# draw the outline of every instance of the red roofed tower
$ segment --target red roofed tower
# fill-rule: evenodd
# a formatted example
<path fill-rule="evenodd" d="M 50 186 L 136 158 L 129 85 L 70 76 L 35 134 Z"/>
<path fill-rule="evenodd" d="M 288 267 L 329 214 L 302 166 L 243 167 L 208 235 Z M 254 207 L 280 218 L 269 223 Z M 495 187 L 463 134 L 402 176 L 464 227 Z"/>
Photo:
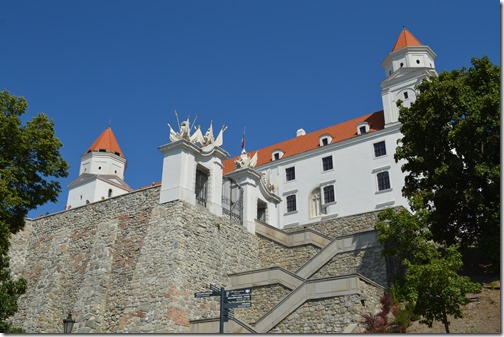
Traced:
<path fill-rule="evenodd" d="M 132 190 L 123 180 L 126 167 L 126 160 L 123 153 L 111 128 L 107 127 L 102 133 L 85 152 L 81 157 L 81 161 L 79 173 L 79 177 L 68 185 L 69 193 L 67 207 L 74 207 L 101 200 L 126 193 Z"/>
<path fill-rule="evenodd" d="M 437 76 L 434 63 L 436 55 L 430 47 L 424 45 L 408 30 L 404 27 L 396 41 L 392 50 L 382 63 L 382 67 L 385 69 L 387 78 L 381 83 L 382 91 L 382 95 L 385 123 L 385 127 L 389 127 L 398 123 L 399 109 L 396 101 L 401 100 L 404 106 L 409 106 L 416 98 L 416 86 L 422 82 L 425 78 L 432 76 Z"/>
<path fill-rule="evenodd" d="M 119 146 L 112 129 L 109 127 L 102 132 L 102 133 L 89 148 L 86 153 L 93 151 L 97 151 L 113 153 L 123 158 L 125 158 Z"/>

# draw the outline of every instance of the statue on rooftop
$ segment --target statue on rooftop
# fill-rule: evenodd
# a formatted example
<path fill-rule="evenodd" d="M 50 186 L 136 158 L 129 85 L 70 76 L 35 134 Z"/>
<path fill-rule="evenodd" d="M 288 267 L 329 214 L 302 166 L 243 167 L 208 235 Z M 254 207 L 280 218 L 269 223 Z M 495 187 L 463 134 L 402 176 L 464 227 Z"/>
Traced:
<path fill-rule="evenodd" d="M 236 169 L 247 168 L 251 168 L 255 167 L 257 163 L 257 159 L 258 151 L 256 152 L 252 158 L 249 157 L 245 149 L 243 149 L 240 156 L 236 161 L 235 159 L 235 167 Z"/>
<path fill-rule="evenodd" d="M 210 126 L 205 135 L 202 134 L 200 126 L 194 127 L 198 114 L 191 125 L 189 118 L 181 123 L 179 123 L 178 115 L 175 110 L 175 114 L 179 125 L 179 132 L 176 132 L 168 122 L 168 126 L 170 129 L 170 141 L 173 142 L 184 140 L 188 141 L 192 143 L 200 146 L 204 152 L 210 151 L 215 147 L 221 147 L 223 143 L 223 132 L 228 128 L 224 124 L 221 129 L 217 138 L 215 140 L 213 133 L 213 129 L 212 122 L 210 122 Z M 196 131 L 191 135 L 191 131 L 193 127 Z"/>

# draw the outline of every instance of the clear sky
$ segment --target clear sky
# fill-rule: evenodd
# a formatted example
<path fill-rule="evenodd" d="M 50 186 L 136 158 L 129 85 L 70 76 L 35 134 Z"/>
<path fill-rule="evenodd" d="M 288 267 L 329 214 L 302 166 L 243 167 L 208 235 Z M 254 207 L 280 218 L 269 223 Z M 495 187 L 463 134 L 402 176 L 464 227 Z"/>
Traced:
<path fill-rule="evenodd" d="M 63 190 L 57 203 L 49 203 L 29 213 L 30 217 L 63 210 L 68 196 L 67 185 L 78 176 L 80 157 L 110 123 L 128 162 L 125 180 L 134 190 L 161 180 L 162 156 L 157 147 L 169 142 L 169 123 L 176 126 L 175 109 L 182 120 L 197 115 L 204 132 L 212 119 L 216 135 L 222 124 L 227 124 L 223 148 L 233 156 L 240 154 L 243 130 L 246 126 L 246 148 L 249 152 L 294 137 L 298 128 L 310 132 L 382 109 L 380 83 L 386 78 L 381 63 L 390 52 L 404 25 L 422 43 L 431 47 L 437 55 L 436 68 L 439 72 L 469 66 L 472 57 L 489 56 L 492 62 L 500 65 L 500 4 L 496 1 L 405 0 L 363 1 L 307 0 L 182 0 L 74 1 L 2 0 L 0 9 L 0 89 L 26 98 L 30 105 L 24 121 L 43 111 L 55 122 L 56 135 L 64 145 L 61 152 L 70 165 L 69 177 L 61 180 Z"/>

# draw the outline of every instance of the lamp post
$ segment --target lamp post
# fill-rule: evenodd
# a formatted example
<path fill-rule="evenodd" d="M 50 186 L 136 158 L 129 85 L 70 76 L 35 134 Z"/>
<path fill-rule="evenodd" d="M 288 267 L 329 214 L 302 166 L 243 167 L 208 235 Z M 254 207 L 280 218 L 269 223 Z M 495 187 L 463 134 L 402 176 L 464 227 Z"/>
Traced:
<path fill-rule="evenodd" d="M 73 326 L 75 322 L 72 318 L 72 317 L 71 313 L 69 313 L 67 318 L 63 320 L 64 333 L 68 334 L 72 332 Z"/>

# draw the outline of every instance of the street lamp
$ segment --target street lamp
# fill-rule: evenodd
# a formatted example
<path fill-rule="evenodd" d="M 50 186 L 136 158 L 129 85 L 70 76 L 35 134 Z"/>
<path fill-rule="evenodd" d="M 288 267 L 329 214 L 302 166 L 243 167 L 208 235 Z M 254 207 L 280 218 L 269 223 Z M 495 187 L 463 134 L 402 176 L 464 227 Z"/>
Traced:
<path fill-rule="evenodd" d="M 71 313 L 69 313 L 67 318 L 63 320 L 64 332 L 65 333 L 70 334 L 72 330 L 75 322 L 72 318 L 72 317 Z"/>

